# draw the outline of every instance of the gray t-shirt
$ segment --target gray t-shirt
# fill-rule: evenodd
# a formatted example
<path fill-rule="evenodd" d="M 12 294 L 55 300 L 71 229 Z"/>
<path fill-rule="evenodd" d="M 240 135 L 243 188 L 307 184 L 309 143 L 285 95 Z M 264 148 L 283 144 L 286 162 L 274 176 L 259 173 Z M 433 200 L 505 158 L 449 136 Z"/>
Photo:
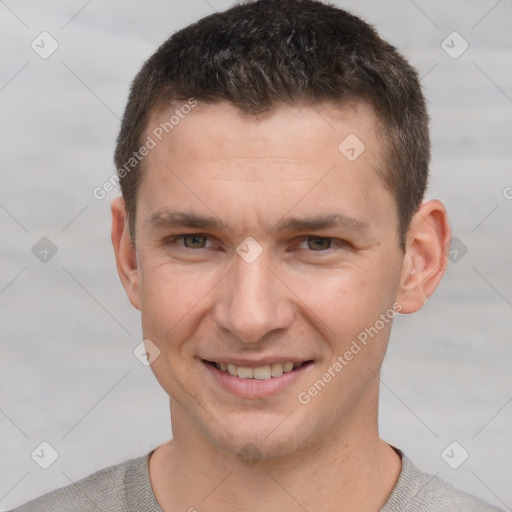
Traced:
<path fill-rule="evenodd" d="M 148 467 L 150 452 L 144 456 L 99 471 L 73 484 L 51 492 L 11 511 L 12 512 L 162 512 L 151 488 Z M 397 484 L 380 512 L 498 512 L 501 510 L 454 488 L 437 477 L 421 472 L 401 451 L 397 450 L 402 460 L 402 468 Z"/>

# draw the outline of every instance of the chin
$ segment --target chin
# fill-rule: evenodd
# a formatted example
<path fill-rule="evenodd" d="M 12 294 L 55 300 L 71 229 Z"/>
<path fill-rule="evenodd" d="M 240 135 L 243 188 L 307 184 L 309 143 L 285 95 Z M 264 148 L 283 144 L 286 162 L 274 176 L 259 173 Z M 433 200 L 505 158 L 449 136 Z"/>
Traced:
<path fill-rule="evenodd" d="M 234 427 L 225 430 L 220 426 L 216 431 L 207 433 L 209 440 L 221 450 L 240 459 L 246 466 L 251 467 L 258 462 L 270 461 L 284 457 L 288 457 L 294 453 L 298 452 L 307 444 L 311 443 L 311 439 L 308 435 L 309 429 L 305 428 L 304 421 L 294 418 L 295 414 L 286 415 L 266 414 L 261 411 L 256 411 L 252 414 L 233 414 L 228 423 Z M 223 426 L 228 426 L 224 421 Z"/>

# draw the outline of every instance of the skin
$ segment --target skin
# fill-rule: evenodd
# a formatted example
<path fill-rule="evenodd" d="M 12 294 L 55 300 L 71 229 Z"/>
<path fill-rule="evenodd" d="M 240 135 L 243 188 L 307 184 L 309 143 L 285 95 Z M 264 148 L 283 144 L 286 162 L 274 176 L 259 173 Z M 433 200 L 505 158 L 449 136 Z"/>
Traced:
<path fill-rule="evenodd" d="M 413 218 L 403 253 L 397 235 L 398 220 L 395 200 L 376 171 L 384 164 L 375 114 L 367 104 L 278 107 L 270 116 L 244 116 L 226 102 L 196 107 L 148 154 L 137 200 L 135 245 L 131 240 L 122 198 L 112 202 L 112 237 L 119 275 L 132 304 L 141 311 L 143 335 L 161 351 L 150 367 L 170 398 L 173 439 L 157 448 L 149 461 L 150 482 L 163 511 L 187 510 L 290 511 L 298 509 L 332 511 L 376 511 L 382 507 L 397 481 L 401 467 L 400 457 L 379 436 L 377 422 L 379 373 L 389 338 L 391 321 L 305 406 L 297 400 L 298 394 L 309 389 L 350 347 L 352 341 L 397 302 L 402 314 L 418 311 L 440 282 L 448 261 L 444 249 L 451 236 L 444 206 L 436 199 L 422 204 Z M 267 397 L 237 396 L 221 387 L 202 359 L 220 361 L 241 360 L 260 361 L 265 358 L 313 361 L 285 388 Z M 337 214 L 353 220 L 327 228 L 299 226 L 276 232 L 276 222 Z M 181 211 L 216 218 L 221 226 L 175 226 L 165 222 L 165 211 Z M 355 134 L 367 147 L 355 161 L 349 161 L 337 148 L 349 134 Z M 235 250 L 249 236 L 256 240 L 263 252 L 249 264 Z M 148 133 L 169 115 L 163 112 L 150 118 Z M 250 443 L 253 460 L 241 457 L 239 451 Z M 196 234 L 198 238 L 178 236 Z"/>

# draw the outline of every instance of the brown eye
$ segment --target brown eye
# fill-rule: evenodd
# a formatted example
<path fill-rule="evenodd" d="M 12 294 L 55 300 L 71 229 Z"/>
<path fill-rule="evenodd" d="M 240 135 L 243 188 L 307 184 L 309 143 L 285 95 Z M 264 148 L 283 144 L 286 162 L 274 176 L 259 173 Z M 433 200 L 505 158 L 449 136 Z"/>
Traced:
<path fill-rule="evenodd" d="M 314 237 L 309 237 L 307 240 L 309 250 L 310 249 L 316 251 L 321 251 L 329 249 L 331 245 L 332 240 L 330 238 Z"/>
<path fill-rule="evenodd" d="M 206 245 L 206 236 L 200 235 L 184 235 L 183 238 L 184 246 L 188 248 L 195 249 L 200 249 L 205 247 Z"/>

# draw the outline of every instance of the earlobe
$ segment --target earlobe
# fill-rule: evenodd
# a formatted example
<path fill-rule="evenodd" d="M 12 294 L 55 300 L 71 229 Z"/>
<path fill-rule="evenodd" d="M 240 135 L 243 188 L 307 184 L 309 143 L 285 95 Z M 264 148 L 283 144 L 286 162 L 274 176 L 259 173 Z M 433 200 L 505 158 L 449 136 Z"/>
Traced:
<path fill-rule="evenodd" d="M 447 248 L 450 242 L 451 232 L 445 208 L 438 200 L 432 200 L 421 204 L 418 210 L 413 217 L 407 236 L 405 253 L 402 266 L 401 279 L 397 300 L 402 306 L 401 313 L 412 313 L 418 311 L 435 291 L 445 272 L 448 262 Z"/>
<path fill-rule="evenodd" d="M 117 269 L 120 279 L 131 303 L 135 308 L 140 309 L 139 283 L 139 274 L 137 266 L 136 252 L 135 247 L 130 234 L 127 215 L 124 201 L 122 197 L 118 197 L 111 203 L 112 221 L 111 239 L 114 249 Z"/>

